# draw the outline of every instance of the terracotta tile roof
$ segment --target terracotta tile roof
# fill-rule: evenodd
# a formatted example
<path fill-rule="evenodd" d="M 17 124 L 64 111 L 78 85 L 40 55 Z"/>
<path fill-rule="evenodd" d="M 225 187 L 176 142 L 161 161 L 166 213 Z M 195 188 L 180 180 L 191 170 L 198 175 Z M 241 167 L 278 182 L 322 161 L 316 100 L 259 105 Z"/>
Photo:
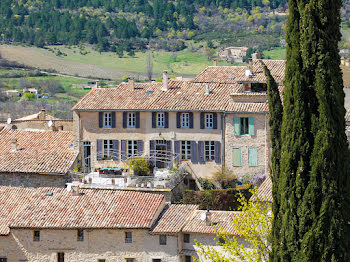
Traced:
<path fill-rule="evenodd" d="M 267 113 L 269 112 L 268 103 L 266 102 L 264 103 L 232 103 L 227 106 L 226 109 L 227 112 L 234 112 L 254 113 Z"/>
<path fill-rule="evenodd" d="M 160 218 L 155 226 L 152 231 L 152 233 L 168 233 L 173 234 L 181 232 L 181 231 L 184 226 L 186 222 L 191 216 L 194 211 L 198 209 L 198 205 L 196 205 L 171 204 L 169 207 Z"/>
<path fill-rule="evenodd" d="M 5 187 L 0 187 L 0 196 L 1 206 L 11 210 L 14 204 L 19 206 L 20 208 L 10 216 L 12 218 L 6 220 L 10 228 L 39 228 L 65 229 L 88 228 L 150 228 L 154 221 L 165 204 L 164 195 L 130 191 L 80 189 L 80 195 L 75 195 L 62 188 L 44 188 L 28 189 Z M 2 207 L 1 217 L 9 217 Z M 29 193 L 21 195 L 28 190 Z M 52 192 L 51 196 L 46 193 Z M 3 231 L 8 233 L 8 229 Z"/>
<path fill-rule="evenodd" d="M 253 81 L 262 82 L 266 82 L 266 78 L 259 60 L 253 60 L 253 74 L 251 77 L 247 77 L 245 73 L 247 69 L 247 66 L 209 66 L 195 77 L 191 82 L 204 83 L 209 83 L 213 82 L 218 83 L 225 83 L 250 82 L 255 82 Z M 284 79 L 285 71 L 285 60 L 262 60 L 270 70 L 272 75 L 278 83 L 282 83 Z"/>
<path fill-rule="evenodd" d="M 186 224 L 181 232 L 188 233 L 215 234 L 219 230 L 226 233 L 234 235 L 238 234 L 234 226 L 232 221 L 233 217 L 238 215 L 241 213 L 238 211 L 210 211 L 212 215 L 211 220 L 212 224 L 207 227 L 206 222 L 201 220 L 201 215 L 206 213 L 206 210 L 195 210 L 190 220 Z"/>
<path fill-rule="evenodd" d="M 52 174 L 65 174 L 74 162 L 79 152 L 73 150 L 72 146 L 73 140 L 73 136 L 72 132 L 62 131 L 55 132 L 53 131 L 29 131 L 8 129 L 6 128 L 0 132 L 0 143 L 2 149 L 0 153 L 0 173 L 29 173 Z M 17 151 L 12 151 L 12 141 L 17 139 Z"/>
<path fill-rule="evenodd" d="M 0 186 L 0 235 L 8 235 L 10 231 L 9 226 L 18 214 L 33 200 L 34 190 L 30 188 L 24 188 L 20 187 L 16 188 Z"/>
<path fill-rule="evenodd" d="M 38 120 L 39 118 L 39 116 L 41 112 L 39 112 L 37 113 L 25 116 L 21 118 L 15 119 L 15 121 L 21 121 L 34 120 Z M 58 118 L 56 118 L 50 115 L 47 115 L 46 113 L 46 119 L 44 120 L 61 120 Z"/>
<path fill-rule="evenodd" d="M 345 117 L 345 121 L 348 122 L 350 122 L 350 110 L 347 110 Z"/>
<path fill-rule="evenodd" d="M 206 96 L 205 92 L 206 84 L 198 83 L 192 83 L 188 81 L 179 81 L 169 80 L 169 90 L 165 92 L 161 91 L 162 83 L 135 83 L 135 89 L 130 89 L 127 82 L 120 84 L 117 88 L 99 89 L 93 89 L 74 106 L 72 110 L 167 110 L 171 111 L 182 110 L 190 110 L 197 111 L 202 110 L 219 111 L 223 111 L 227 105 L 230 99 L 230 94 L 240 86 L 237 84 L 231 84 L 213 83 L 209 84 L 210 94 Z"/>
<path fill-rule="evenodd" d="M 272 191 L 272 181 L 270 177 L 271 176 L 267 176 L 263 183 L 259 186 L 258 191 L 257 189 L 256 197 L 253 196 L 252 199 L 253 200 L 259 199 L 260 201 L 269 202 L 273 202 Z"/>

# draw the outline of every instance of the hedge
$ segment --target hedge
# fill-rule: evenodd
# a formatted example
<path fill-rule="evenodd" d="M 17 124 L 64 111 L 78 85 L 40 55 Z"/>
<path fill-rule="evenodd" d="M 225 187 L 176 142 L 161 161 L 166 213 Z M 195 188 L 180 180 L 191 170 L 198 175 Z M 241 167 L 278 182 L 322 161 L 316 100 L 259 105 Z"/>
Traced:
<path fill-rule="evenodd" d="M 240 205 L 237 200 L 239 191 L 248 199 L 250 198 L 251 194 L 248 190 L 252 187 L 249 183 L 248 185 L 240 185 L 235 188 L 225 189 L 218 189 L 198 191 L 189 190 L 185 190 L 183 194 L 183 200 L 184 204 L 194 204 L 199 205 L 199 208 L 204 210 L 206 209 L 217 210 L 236 211 Z"/>

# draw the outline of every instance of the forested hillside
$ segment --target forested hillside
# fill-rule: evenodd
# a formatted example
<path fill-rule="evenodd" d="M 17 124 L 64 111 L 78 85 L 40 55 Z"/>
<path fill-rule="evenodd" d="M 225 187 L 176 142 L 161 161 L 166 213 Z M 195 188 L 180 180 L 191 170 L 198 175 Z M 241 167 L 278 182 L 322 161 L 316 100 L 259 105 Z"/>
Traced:
<path fill-rule="evenodd" d="M 184 48 L 184 40 L 200 38 L 210 38 L 204 34 L 215 32 L 215 39 L 223 39 L 232 34 L 252 31 L 261 34 L 281 34 L 284 21 L 283 17 L 274 15 L 271 10 L 280 7 L 283 12 L 287 7 L 286 0 L 181 0 L 174 1 L 162 0 L 52 0 L 38 1 L 21 0 L 0 0 L 0 31 L 3 42 L 18 42 L 38 46 L 63 44 L 74 45 L 81 43 L 96 44 L 100 51 L 115 51 L 122 42 L 125 49 L 142 49 L 148 44 L 150 39 L 160 39 L 157 45 L 166 49 L 176 51 Z M 132 44 L 128 43 L 127 39 L 133 39 Z"/>

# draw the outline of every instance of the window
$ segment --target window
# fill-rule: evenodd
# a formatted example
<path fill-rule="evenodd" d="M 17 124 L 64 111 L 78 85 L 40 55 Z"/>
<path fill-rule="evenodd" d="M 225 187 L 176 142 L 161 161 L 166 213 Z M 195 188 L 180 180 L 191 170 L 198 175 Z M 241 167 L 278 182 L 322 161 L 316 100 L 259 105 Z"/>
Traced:
<path fill-rule="evenodd" d="M 152 262 L 161 262 L 161 259 L 152 259 Z"/>
<path fill-rule="evenodd" d="M 126 258 L 126 262 L 134 262 L 135 261 L 134 258 Z"/>
<path fill-rule="evenodd" d="M 167 236 L 165 235 L 160 235 L 159 238 L 159 244 L 162 245 L 166 245 L 167 243 Z"/>
<path fill-rule="evenodd" d="M 190 256 L 185 256 L 185 262 L 192 262 L 192 257 Z"/>
<path fill-rule="evenodd" d="M 108 128 L 112 127 L 112 114 L 110 113 L 104 113 L 104 127 L 108 127 Z"/>
<path fill-rule="evenodd" d="M 242 165 L 241 160 L 241 148 L 233 148 L 233 166 L 240 166 Z"/>
<path fill-rule="evenodd" d="M 249 148 L 248 151 L 248 163 L 250 167 L 254 167 L 258 166 L 258 153 L 257 148 Z"/>
<path fill-rule="evenodd" d="M 57 262 L 64 262 L 64 252 L 58 252 L 57 255 Z"/>
<path fill-rule="evenodd" d="M 240 135 L 244 135 L 249 134 L 249 118 L 240 118 Z"/>
<path fill-rule="evenodd" d="M 33 234 L 33 241 L 40 241 L 40 231 L 34 231 Z"/>
<path fill-rule="evenodd" d="M 157 113 L 157 128 L 164 128 L 165 126 L 165 113 Z"/>
<path fill-rule="evenodd" d="M 208 113 L 206 114 L 205 115 L 205 128 L 208 129 L 212 129 L 214 128 L 213 119 L 213 115 L 212 113 Z"/>
<path fill-rule="evenodd" d="M 106 158 L 109 159 L 112 157 L 113 149 L 113 144 L 112 140 L 104 140 L 103 143 L 104 143 L 103 154 L 103 158 L 106 159 Z"/>
<path fill-rule="evenodd" d="M 190 126 L 190 119 L 189 115 L 191 114 L 187 113 L 182 113 L 181 116 L 181 127 L 184 128 L 189 128 Z"/>
<path fill-rule="evenodd" d="M 84 241 L 84 230 L 82 229 L 78 229 L 77 232 L 77 241 Z"/>
<path fill-rule="evenodd" d="M 125 243 L 132 243 L 132 232 L 125 232 Z"/>
<path fill-rule="evenodd" d="M 215 159 L 215 142 L 213 141 L 205 141 L 205 157 L 206 161 L 213 160 Z"/>
<path fill-rule="evenodd" d="M 98 259 L 98 262 L 106 262 L 106 260 L 104 259 Z"/>
<path fill-rule="evenodd" d="M 0 262 L 7 262 L 7 258 L 5 257 L 0 257 Z"/>
<path fill-rule="evenodd" d="M 184 160 L 190 160 L 191 158 L 191 141 L 181 141 L 181 159 Z"/>
<path fill-rule="evenodd" d="M 136 128 L 136 113 L 132 112 L 130 113 L 128 113 L 128 127 L 131 128 Z"/>
<path fill-rule="evenodd" d="M 190 234 L 184 234 L 184 243 L 190 243 Z"/>
<path fill-rule="evenodd" d="M 135 140 L 129 140 L 128 143 L 128 157 L 130 157 L 134 156 L 138 154 L 137 145 L 137 141 Z"/>

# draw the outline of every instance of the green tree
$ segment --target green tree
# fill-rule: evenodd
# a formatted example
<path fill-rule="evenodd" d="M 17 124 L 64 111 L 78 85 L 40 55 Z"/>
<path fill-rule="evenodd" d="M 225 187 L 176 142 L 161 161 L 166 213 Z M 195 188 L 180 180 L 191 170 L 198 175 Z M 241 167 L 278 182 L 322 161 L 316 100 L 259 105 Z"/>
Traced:
<path fill-rule="evenodd" d="M 280 171 L 278 178 L 273 180 L 274 198 L 280 208 L 274 210 L 274 216 L 271 261 L 348 261 L 348 246 L 347 235 L 349 215 L 349 152 L 345 132 L 345 120 L 344 97 L 342 77 L 340 69 L 340 59 L 338 49 L 340 17 L 341 0 L 314 0 L 304 1 L 290 0 L 286 34 L 287 50 L 287 58 L 281 136 L 281 148 Z"/>

